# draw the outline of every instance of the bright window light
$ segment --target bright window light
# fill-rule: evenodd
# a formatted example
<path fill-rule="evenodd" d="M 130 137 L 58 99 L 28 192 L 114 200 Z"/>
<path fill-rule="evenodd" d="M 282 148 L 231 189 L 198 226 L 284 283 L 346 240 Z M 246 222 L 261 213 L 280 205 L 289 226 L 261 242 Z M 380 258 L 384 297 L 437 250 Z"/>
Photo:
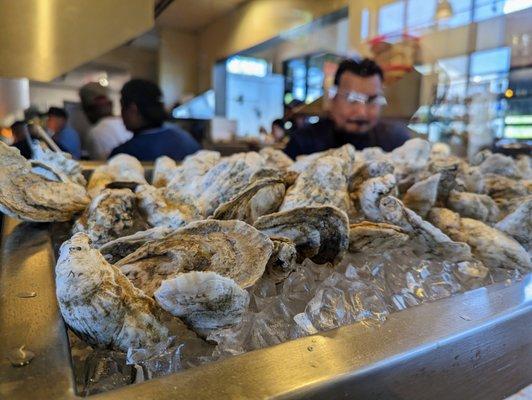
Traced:
<path fill-rule="evenodd" d="M 506 0 L 503 9 L 504 14 L 508 14 L 514 12 L 526 9 L 527 8 L 532 7 L 532 0 Z"/>
<path fill-rule="evenodd" d="M 266 76 L 268 73 L 268 64 L 266 60 L 256 58 L 240 56 L 233 56 L 227 60 L 226 65 L 226 71 L 233 74 L 248 75 L 262 77 Z"/>

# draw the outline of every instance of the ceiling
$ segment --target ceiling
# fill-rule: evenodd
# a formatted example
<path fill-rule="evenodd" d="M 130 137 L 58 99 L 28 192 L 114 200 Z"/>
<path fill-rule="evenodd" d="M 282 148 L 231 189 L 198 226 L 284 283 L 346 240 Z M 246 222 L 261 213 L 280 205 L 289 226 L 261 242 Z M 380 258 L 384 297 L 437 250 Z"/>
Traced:
<path fill-rule="evenodd" d="M 178 30 L 189 32 L 195 32 L 200 30 L 225 14 L 248 0 L 174 0 L 169 5 L 156 20 L 156 26 L 160 27 L 171 28 Z"/>

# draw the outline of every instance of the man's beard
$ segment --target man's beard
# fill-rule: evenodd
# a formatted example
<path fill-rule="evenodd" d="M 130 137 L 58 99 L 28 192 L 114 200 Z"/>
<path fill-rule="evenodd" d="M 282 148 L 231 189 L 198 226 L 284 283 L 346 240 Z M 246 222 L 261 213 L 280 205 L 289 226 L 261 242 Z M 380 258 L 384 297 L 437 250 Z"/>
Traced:
<path fill-rule="evenodd" d="M 368 132 L 371 128 L 371 122 L 367 119 L 357 118 L 355 119 L 351 119 L 347 120 L 342 130 L 348 133 L 364 133 Z M 353 127 L 354 124 L 357 128 L 356 132 L 351 130 L 352 129 L 348 129 Z"/>

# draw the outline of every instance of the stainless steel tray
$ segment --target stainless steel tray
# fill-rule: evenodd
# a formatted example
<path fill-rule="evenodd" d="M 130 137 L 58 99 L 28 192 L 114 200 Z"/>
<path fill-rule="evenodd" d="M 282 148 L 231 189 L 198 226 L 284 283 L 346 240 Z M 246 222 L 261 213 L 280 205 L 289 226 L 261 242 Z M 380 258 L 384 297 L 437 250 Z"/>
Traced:
<path fill-rule="evenodd" d="M 198 399 L 229 398 L 322 399 L 501 399 L 516 392 L 532 382 L 532 278 L 529 274 L 523 281 L 509 285 L 498 284 L 392 314 L 383 326 L 373 327 L 356 324 L 199 367 L 186 371 L 91 397 L 96 400 L 165 399 L 189 398 Z M 53 269 L 55 263 L 51 237 L 53 225 L 20 223 L 6 217 L 3 227 L 1 247 L 0 292 L 0 393 L 0 399 L 75 399 L 74 382 L 66 331 L 55 299 Z M 25 367 L 14 368 L 4 356 L 11 349 L 23 345 L 37 354 L 35 359 Z M 31 298 L 20 298 L 17 293 L 35 291 L 38 296 Z"/>

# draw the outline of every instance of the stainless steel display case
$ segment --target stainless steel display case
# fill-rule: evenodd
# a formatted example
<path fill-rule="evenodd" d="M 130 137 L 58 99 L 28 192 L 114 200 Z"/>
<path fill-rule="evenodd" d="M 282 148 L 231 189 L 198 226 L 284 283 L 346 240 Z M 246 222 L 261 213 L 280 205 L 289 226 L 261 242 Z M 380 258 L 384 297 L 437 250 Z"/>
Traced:
<path fill-rule="evenodd" d="M 511 284 L 497 284 L 392 314 L 383 325 L 369 327 L 361 323 L 355 324 L 206 365 L 158 379 L 93 396 L 95 400 L 156 399 L 272 398 L 281 399 L 501 399 L 532 383 L 532 279 L 530 275 L 521 281 Z M 53 224 L 20 223 L 6 217 L 3 226 L 1 249 L 0 296 L 0 399 L 76 399 L 67 334 L 55 299 L 54 276 Z M 36 354 L 33 362 L 23 367 L 13 367 L 5 357 L 9 350 L 24 345 Z M 36 291 L 36 297 L 20 297 L 20 293 Z"/>

